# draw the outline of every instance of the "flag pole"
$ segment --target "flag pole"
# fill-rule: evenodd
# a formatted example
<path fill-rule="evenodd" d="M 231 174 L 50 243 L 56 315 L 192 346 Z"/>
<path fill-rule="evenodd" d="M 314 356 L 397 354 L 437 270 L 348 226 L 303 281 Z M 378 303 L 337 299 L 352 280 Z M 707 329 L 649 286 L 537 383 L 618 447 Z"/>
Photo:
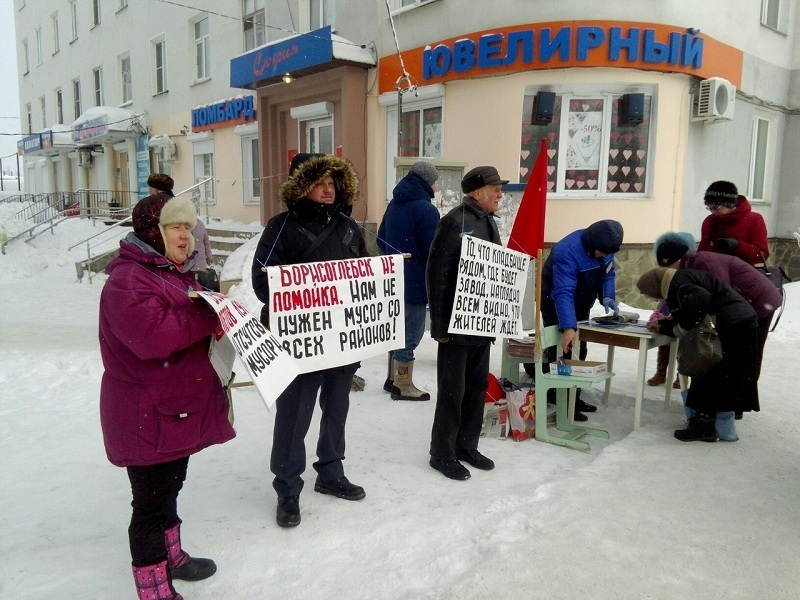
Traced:
<path fill-rule="evenodd" d="M 542 268 L 542 249 L 540 248 L 537 252 L 535 267 L 535 304 L 533 308 L 534 312 L 534 357 L 537 362 L 540 358 L 540 354 L 541 320 L 540 315 Z"/>

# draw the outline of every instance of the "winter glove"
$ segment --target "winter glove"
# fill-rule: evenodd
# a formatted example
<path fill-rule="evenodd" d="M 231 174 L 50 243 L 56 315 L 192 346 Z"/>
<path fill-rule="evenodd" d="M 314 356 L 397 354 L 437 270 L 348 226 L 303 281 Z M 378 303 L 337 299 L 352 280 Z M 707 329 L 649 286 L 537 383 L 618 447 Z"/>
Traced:
<path fill-rule="evenodd" d="M 734 238 L 729 238 L 719 238 L 717 241 L 717 248 L 719 252 L 727 254 L 734 254 L 739 244 L 738 240 Z"/>
<path fill-rule="evenodd" d="M 609 297 L 605 297 L 602 301 L 602 305 L 606 308 L 606 315 L 611 311 L 615 312 L 614 313 L 614 317 L 619 317 L 619 309 L 617 304 L 613 298 Z"/>

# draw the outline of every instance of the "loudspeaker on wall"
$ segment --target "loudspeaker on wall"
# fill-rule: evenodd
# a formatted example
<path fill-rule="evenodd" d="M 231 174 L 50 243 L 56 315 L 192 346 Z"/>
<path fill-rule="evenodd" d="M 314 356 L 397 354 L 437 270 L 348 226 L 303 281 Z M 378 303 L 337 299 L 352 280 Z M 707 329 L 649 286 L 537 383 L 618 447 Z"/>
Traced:
<path fill-rule="evenodd" d="M 532 123 L 537 124 L 546 124 L 552 121 L 554 112 L 555 96 L 555 92 L 540 91 L 535 95 L 532 119 Z"/>
<path fill-rule="evenodd" d="M 629 94 L 623 94 L 622 103 L 621 119 L 624 124 L 635 125 L 642 123 L 644 119 L 644 93 L 631 93 Z"/>

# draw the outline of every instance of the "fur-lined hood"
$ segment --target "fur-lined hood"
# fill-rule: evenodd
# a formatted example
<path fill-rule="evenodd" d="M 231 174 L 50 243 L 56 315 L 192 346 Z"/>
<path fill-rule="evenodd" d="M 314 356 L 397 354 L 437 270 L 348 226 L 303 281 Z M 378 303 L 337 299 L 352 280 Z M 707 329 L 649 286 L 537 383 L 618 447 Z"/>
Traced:
<path fill-rule="evenodd" d="M 335 200 L 334 205 L 351 207 L 357 199 L 359 191 L 359 181 L 357 173 L 351 163 L 346 159 L 330 156 L 312 156 L 307 160 L 301 163 L 290 178 L 281 185 L 279 192 L 279 200 L 289 208 L 313 190 L 323 177 L 329 176 L 333 178 L 335 189 Z"/>

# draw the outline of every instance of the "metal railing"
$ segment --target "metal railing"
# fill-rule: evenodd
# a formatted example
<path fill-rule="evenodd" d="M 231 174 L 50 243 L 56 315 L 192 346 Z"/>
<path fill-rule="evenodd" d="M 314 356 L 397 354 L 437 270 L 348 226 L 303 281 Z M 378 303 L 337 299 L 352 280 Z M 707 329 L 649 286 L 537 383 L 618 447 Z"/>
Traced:
<path fill-rule="evenodd" d="M 72 249 L 83 244 L 86 244 L 87 257 L 85 262 L 90 268 L 91 262 L 99 256 L 93 253 L 98 247 L 106 242 L 116 234 L 115 229 L 130 222 L 130 213 L 133 209 L 128 209 L 127 216 L 121 221 L 104 230 L 70 246 L 68 250 Z M 198 192 L 212 180 L 212 178 L 208 178 L 175 194 L 176 197 L 189 193 L 192 193 L 192 200 L 197 206 L 197 198 L 203 195 Z M 92 283 L 93 270 L 88 268 L 88 277 L 89 283 Z M 93 244 L 89 242 L 95 240 Z M 209 208 L 206 207 L 206 213 Z"/>
<path fill-rule="evenodd" d="M 53 232 L 54 227 L 65 220 L 76 217 L 90 218 L 95 220 L 104 218 L 97 214 L 97 208 L 75 208 L 71 207 L 66 210 L 56 211 L 37 222 L 30 227 L 2 241 L 0 245 L 0 250 L 2 254 L 6 254 L 6 246 L 13 241 L 26 237 L 30 240 L 34 239 L 47 231 Z"/>

